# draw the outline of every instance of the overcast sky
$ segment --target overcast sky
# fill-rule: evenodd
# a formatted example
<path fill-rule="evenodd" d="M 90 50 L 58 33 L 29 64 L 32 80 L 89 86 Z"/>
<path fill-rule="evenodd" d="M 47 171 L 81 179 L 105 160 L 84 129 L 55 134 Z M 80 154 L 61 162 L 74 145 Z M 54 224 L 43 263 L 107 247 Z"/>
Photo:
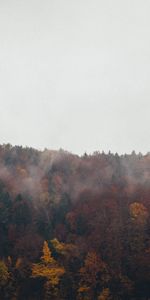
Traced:
<path fill-rule="evenodd" d="M 80 154 L 86 151 L 90 153 L 96 150 L 122 153 L 134 150 L 144 152 L 150 151 L 150 18 L 150 0 L 141 0 L 0 0 L 0 143 L 8 143 L 31 146 L 40 149 L 46 148 L 55 149 L 62 148 Z"/>

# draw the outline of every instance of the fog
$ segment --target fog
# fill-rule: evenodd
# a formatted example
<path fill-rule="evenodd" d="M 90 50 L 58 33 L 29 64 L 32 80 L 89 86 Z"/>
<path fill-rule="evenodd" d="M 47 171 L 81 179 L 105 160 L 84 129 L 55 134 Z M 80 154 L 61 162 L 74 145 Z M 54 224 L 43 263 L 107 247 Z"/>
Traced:
<path fill-rule="evenodd" d="M 80 154 L 86 151 L 90 153 L 96 150 L 100 150 L 122 153 L 130 153 L 133 149 L 144 153 L 149 151 L 149 142 L 148 138 L 150 134 L 149 118 L 150 106 L 150 87 L 149 83 L 150 73 L 150 21 L 149 17 L 150 5 L 149 1 L 91 0 L 80 0 L 75 1 L 69 0 L 46 0 L 40 1 L 36 0 L 0 0 L 0 143 L 9 143 L 35 147 L 39 149 L 47 148 L 56 149 L 62 148 Z"/>

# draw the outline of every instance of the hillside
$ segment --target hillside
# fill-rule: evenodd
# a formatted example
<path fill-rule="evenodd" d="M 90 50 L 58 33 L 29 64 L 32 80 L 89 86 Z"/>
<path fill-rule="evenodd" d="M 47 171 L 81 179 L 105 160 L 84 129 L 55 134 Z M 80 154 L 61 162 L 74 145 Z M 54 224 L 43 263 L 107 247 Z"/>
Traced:
<path fill-rule="evenodd" d="M 41 300 L 45 299 L 64 300 L 150 300 L 150 167 L 150 152 L 146 155 L 132 153 L 131 155 L 108 154 L 96 152 L 91 155 L 85 154 L 81 157 L 63 150 L 55 151 L 46 150 L 40 151 L 30 148 L 26 148 L 8 145 L 0 145 L 0 299 Z"/>

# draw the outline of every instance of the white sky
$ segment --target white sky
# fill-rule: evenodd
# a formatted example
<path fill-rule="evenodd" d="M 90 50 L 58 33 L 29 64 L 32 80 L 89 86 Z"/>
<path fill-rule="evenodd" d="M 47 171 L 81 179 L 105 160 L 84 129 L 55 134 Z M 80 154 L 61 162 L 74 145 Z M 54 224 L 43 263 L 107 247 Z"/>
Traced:
<path fill-rule="evenodd" d="M 122 153 L 134 150 L 145 152 L 150 150 L 150 42 L 150 0 L 141 0 L 0 0 L 0 143 L 7 143 L 27 145 L 42 149 L 46 147 L 52 149 L 63 148 L 70 151 L 81 154 L 85 151 L 90 152 L 97 150 L 102 150 Z"/>

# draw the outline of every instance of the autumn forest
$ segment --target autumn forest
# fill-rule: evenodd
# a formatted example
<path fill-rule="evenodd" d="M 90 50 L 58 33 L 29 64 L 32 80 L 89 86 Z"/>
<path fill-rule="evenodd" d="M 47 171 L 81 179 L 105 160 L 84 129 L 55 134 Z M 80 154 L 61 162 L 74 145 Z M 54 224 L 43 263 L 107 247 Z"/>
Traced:
<path fill-rule="evenodd" d="M 121 155 L 101 152 L 95 152 L 89 155 L 78 156 L 63 150 L 56 151 L 46 149 L 42 151 L 30 148 L 6 144 L 0 146 L 0 299 L 27 300 L 150 300 L 150 294 L 150 164 L 150 152 L 144 155 L 134 153 Z"/>

